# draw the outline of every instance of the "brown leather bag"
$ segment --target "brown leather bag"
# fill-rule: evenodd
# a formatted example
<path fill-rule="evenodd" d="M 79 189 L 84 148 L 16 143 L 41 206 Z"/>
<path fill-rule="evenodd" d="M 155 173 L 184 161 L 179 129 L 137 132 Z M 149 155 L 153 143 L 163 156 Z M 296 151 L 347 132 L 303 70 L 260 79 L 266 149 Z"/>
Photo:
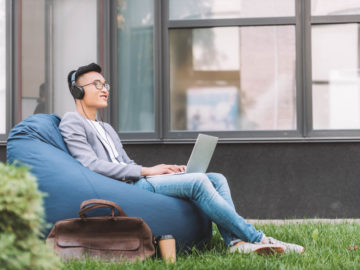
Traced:
<path fill-rule="evenodd" d="M 92 199 L 82 202 L 79 213 L 80 218 L 75 218 L 59 221 L 55 224 L 46 240 L 49 245 L 53 246 L 55 250 L 63 259 L 91 257 L 98 257 L 107 260 L 114 259 L 134 261 L 138 259 L 143 260 L 155 254 L 155 248 L 153 242 L 153 236 L 149 227 L 141 218 L 128 217 L 124 211 L 119 206 L 113 202 L 99 199 Z M 101 217 L 88 217 L 84 214 L 89 211 L 101 207 L 110 207 L 112 212 L 111 216 Z M 119 217 L 115 213 L 115 208 L 120 215 Z"/>

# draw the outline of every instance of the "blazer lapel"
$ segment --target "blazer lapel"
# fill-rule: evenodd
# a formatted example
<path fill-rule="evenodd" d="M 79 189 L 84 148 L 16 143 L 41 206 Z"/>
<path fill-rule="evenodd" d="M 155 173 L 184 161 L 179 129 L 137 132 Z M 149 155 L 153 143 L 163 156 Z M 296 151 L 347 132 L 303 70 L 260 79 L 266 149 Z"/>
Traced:
<path fill-rule="evenodd" d="M 95 126 L 94 127 L 91 123 L 90 124 L 88 120 L 84 119 L 84 120 L 86 123 L 90 131 L 94 136 L 95 134 L 95 136 L 102 145 L 103 146 L 103 150 L 107 153 L 106 147 L 105 144 L 102 139 L 99 133 L 96 129 Z"/>

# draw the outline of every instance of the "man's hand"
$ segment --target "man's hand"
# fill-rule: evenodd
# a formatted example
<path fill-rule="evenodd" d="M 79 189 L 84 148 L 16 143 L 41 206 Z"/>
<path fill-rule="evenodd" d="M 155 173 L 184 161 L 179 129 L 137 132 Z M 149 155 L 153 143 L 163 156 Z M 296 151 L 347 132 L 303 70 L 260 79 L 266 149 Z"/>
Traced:
<path fill-rule="evenodd" d="M 182 165 L 174 165 L 161 164 L 151 167 L 142 167 L 141 174 L 143 176 L 148 176 L 164 174 L 177 173 L 184 172 L 186 168 L 186 166 Z"/>

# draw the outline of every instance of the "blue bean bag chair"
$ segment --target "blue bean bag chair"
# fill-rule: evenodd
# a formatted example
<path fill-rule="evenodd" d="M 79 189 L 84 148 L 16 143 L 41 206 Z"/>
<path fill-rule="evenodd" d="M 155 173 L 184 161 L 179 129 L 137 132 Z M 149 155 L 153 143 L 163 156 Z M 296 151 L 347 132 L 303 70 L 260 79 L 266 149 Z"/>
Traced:
<path fill-rule="evenodd" d="M 149 192 L 133 186 L 104 176 L 96 173 L 83 166 L 69 154 L 58 127 L 60 119 L 57 115 L 35 114 L 24 120 L 13 128 L 9 135 L 7 145 L 7 160 L 11 163 L 16 160 L 31 167 L 31 173 L 37 177 L 40 190 L 48 194 L 44 201 L 47 222 L 53 224 L 59 220 L 78 217 L 79 207 L 82 201 L 94 198 L 109 200 L 118 204 L 129 216 L 140 217 L 147 223 L 155 235 L 171 234 L 175 236 L 178 248 L 188 248 L 194 245 L 200 245 L 211 239 L 211 222 L 192 202 Z M 106 208 L 94 211 L 93 215 L 108 215 Z M 48 229 L 44 235 L 48 235 Z"/>

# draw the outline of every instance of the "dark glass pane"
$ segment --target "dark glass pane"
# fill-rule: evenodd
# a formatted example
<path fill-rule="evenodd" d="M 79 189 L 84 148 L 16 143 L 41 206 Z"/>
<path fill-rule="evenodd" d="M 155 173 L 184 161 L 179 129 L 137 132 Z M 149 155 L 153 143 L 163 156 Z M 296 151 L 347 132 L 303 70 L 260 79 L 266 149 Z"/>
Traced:
<path fill-rule="evenodd" d="M 118 86 L 119 98 L 118 102 L 119 120 L 119 132 L 153 132 L 155 124 L 154 111 L 154 58 L 153 37 L 154 19 L 153 0 L 133 0 L 129 1 L 119 0 L 118 3 L 117 25 L 118 41 L 118 56 Z"/>

